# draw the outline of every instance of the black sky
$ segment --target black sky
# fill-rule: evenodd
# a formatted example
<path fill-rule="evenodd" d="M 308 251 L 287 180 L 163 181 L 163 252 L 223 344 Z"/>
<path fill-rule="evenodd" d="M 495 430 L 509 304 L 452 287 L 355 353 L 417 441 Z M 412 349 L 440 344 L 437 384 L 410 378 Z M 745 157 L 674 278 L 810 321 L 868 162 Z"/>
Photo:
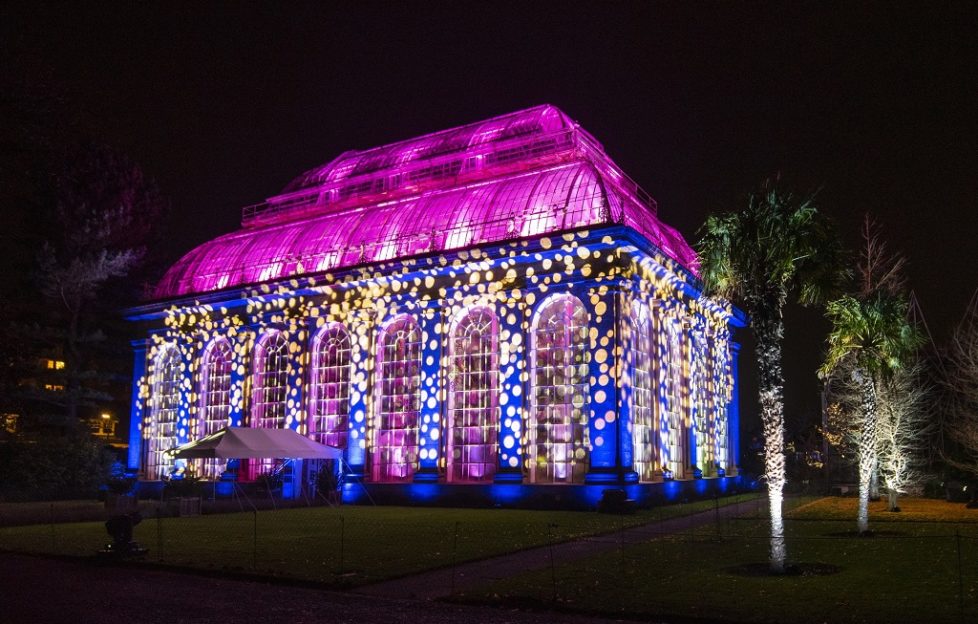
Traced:
<path fill-rule="evenodd" d="M 691 242 L 708 212 L 737 208 L 762 178 L 778 173 L 799 190 L 820 188 L 819 203 L 854 245 L 862 215 L 868 211 L 881 222 L 892 244 L 910 256 L 909 276 L 932 330 L 941 339 L 961 315 L 978 283 L 978 224 L 978 11 L 973 3 L 785 3 L 545 3 L 525 0 L 517 3 L 198 3 L 7 3 L 0 11 L 4 62 L 23 63 L 63 90 L 105 141 L 127 152 L 156 178 L 173 203 L 176 225 L 167 251 L 174 259 L 194 245 L 238 226 L 241 207 L 275 194 L 294 176 L 351 148 L 365 148 L 545 102 L 559 106 L 603 142 L 612 158 L 658 200 L 662 219 L 680 229 Z M 818 363 L 825 327 L 817 312 L 789 310 L 787 372 L 809 380 L 788 391 L 788 410 L 815 410 L 813 367 Z"/>

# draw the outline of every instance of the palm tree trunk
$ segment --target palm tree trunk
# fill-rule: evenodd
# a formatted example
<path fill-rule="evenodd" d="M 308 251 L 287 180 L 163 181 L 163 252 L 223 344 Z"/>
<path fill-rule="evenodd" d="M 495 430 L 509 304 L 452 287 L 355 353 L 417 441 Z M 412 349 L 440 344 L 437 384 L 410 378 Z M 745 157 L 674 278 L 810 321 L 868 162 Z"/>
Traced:
<path fill-rule="evenodd" d="M 759 370 L 759 392 L 765 451 L 765 474 L 768 490 L 771 530 L 769 559 L 772 572 L 780 574 L 785 570 L 786 551 L 782 513 L 783 492 L 786 479 L 785 470 L 784 437 L 782 354 L 781 347 L 783 336 L 783 321 L 780 307 L 776 306 L 765 314 L 758 310 L 752 322 L 757 340 L 757 354 Z"/>
<path fill-rule="evenodd" d="M 862 398 L 862 424 L 859 445 L 859 500 L 857 518 L 858 531 L 862 534 L 868 532 L 868 506 L 870 495 L 872 477 L 877 464 L 877 449 L 878 435 L 876 387 L 871 377 L 864 371 L 859 371 L 859 381 Z"/>

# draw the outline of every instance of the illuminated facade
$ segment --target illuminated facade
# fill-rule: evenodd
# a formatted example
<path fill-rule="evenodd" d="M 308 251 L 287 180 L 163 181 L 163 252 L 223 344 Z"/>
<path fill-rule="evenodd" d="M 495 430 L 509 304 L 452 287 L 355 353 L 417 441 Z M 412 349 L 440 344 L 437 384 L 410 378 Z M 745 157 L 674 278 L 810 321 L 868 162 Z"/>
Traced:
<path fill-rule="evenodd" d="M 438 497 L 437 487 L 651 484 L 737 474 L 736 350 L 730 327 L 743 325 L 743 317 L 726 303 L 701 297 L 694 253 L 678 232 L 658 221 L 655 203 L 607 157 L 599 143 L 557 108 L 542 106 L 370 150 L 349 152 L 300 176 L 279 196 L 244 210 L 242 228 L 197 247 L 171 268 L 157 286 L 153 302 L 130 311 L 130 319 L 145 327 L 147 338 L 136 343 L 130 467 L 150 480 L 187 469 L 213 478 L 222 467 L 173 464 L 160 451 L 200 437 L 220 425 L 290 428 L 346 451 L 347 478 L 392 491 L 424 485 L 422 498 Z M 238 474 L 247 479 L 273 467 L 257 461 Z"/>

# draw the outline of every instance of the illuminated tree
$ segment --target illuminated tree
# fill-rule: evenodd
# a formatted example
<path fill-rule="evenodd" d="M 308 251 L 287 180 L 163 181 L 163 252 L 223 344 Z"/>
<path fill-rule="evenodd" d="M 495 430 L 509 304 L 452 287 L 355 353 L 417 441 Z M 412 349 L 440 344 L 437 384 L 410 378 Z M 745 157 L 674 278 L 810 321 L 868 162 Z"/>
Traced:
<path fill-rule="evenodd" d="M 699 249 L 702 277 L 707 291 L 739 302 L 751 317 L 750 324 L 756 336 L 759 377 L 759 395 L 765 447 L 765 474 L 768 490 L 771 524 L 770 560 L 772 572 L 784 572 L 786 553 L 782 515 L 782 501 L 785 478 L 782 348 L 784 334 L 783 307 L 792 293 L 797 291 L 801 304 L 816 304 L 840 283 L 841 247 L 826 218 L 818 212 L 811 196 L 799 197 L 769 180 L 757 193 L 751 194 L 743 211 L 710 216 L 703 227 Z"/>
<path fill-rule="evenodd" d="M 49 324 L 56 332 L 64 352 L 65 366 L 65 389 L 62 402 L 66 416 L 71 420 L 78 416 L 78 407 L 98 395 L 87 382 L 97 373 L 89 365 L 89 350 L 105 339 L 105 321 L 98 312 L 100 300 L 106 297 L 105 287 L 113 280 L 129 275 L 143 260 L 145 242 L 156 226 L 165 205 L 154 183 L 145 177 L 140 168 L 125 157 L 104 146 L 87 144 L 70 156 L 55 182 L 56 196 L 45 238 L 38 254 L 36 273 L 40 291 L 51 303 Z"/>
<path fill-rule="evenodd" d="M 876 494 L 878 477 L 882 474 L 888 493 L 890 510 L 895 509 L 898 495 L 922 477 L 919 471 L 919 453 L 928 428 L 922 409 L 927 390 L 919 364 L 912 360 L 922 338 L 908 319 L 909 302 L 902 270 L 906 262 L 903 256 L 889 252 L 878 226 L 866 215 L 861 233 L 863 242 L 857 266 L 854 294 L 845 296 L 829 305 L 828 316 L 832 324 L 826 361 L 822 373 L 842 381 L 843 389 L 841 405 L 843 413 L 849 417 L 848 430 L 858 456 L 859 498 L 857 522 L 860 533 L 868 530 L 868 500 Z"/>
<path fill-rule="evenodd" d="M 878 471 L 887 493 L 889 511 L 899 511 L 898 497 L 919 486 L 926 476 L 923 469 L 927 442 L 936 426 L 928 416 L 926 407 L 929 402 L 931 390 L 926 382 L 922 364 L 918 361 L 897 369 L 892 376 L 883 378 L 878 394 L 879 416 Z"/>
<path fill-rule="evenodd" d="M 880 378 L 877 399 L 878 409 L 876 415 L 879 435 L 876 449 L 877 461 L 874 473 L 881 478 L 888 497 L 888 510 L 898 511 L 898 498 L 919 486 L 926 476 L 923 467 L 926 463 L 928 444 L 936 429 L 936 424 L 931 418 L 928 410 L 932 397 L 932 386 L 922 360 L 917 359 L 886 376 Z M 854 358 L 847 358 L 833 372 L 832 376 L 826 382 L 830 397 L 826 415 L 826 426 L 822 433 L 826 440 L 839 451 L 842 457 L 854 457 L 858 461 L 863 424 L 861 386 L 853 380 Z M 870 485 L 870 499 L 874 495 Z"/>
<path fill-rule="evenodd" d="M 868 506 L 872 474 L 878 465 L 879 419 L 881 386 L 885 383 L 892 383 L 891 376 L 905 366 L 921 342 L 920 337 L 908 319 L 909 305 L 905 298 L 882 290 L 871 296 L 860 298 L 846 295 L 827 305 L 827 316 L 832 325 L 828 340 L 828 351 L 822 372 L 832 371 L 845 363 L 851 372 L 851 378 L 858 390 L 860 404 L 858 409 L 859 427 L 858 455 L 859 499 L 857 522 L 859 533 L 868 532 Z"/>

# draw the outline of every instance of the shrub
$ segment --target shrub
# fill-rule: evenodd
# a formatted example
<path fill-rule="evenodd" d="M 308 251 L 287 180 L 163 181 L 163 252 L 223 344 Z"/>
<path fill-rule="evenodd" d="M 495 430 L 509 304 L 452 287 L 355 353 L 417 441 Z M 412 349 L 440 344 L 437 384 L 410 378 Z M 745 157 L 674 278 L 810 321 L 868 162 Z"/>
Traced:
<path fill-rule="evenodd" d="M 101 443 L 86 435 L 78 435 L 32 442 L 17 440 L 11 440 L 0 445 L 0 499 L 17 501 L 93 498 L 98 496 L 99 488 L 109 481 L 114 455 Z"/>

